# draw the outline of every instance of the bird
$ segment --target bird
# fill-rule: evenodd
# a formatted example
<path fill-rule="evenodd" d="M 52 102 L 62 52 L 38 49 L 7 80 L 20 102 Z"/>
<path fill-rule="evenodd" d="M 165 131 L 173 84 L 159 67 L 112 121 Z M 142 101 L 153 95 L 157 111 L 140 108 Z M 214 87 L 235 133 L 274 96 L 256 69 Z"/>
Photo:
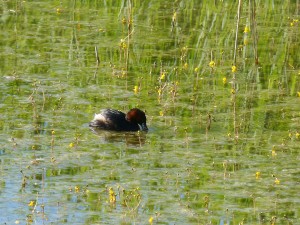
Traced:
<path fill-rule="evenodd" d="M 146 124 L 146 117 L 145 113 L 141 110 L 137 108 L 132 108 L 126 114 L 118 110 L 114 109 L 102 109 L 99 114 L 95 114 L 94 118 L 89 124 L 90 127 L 106 130 L 117 131 L 148 131 L 148 128 Z"/>

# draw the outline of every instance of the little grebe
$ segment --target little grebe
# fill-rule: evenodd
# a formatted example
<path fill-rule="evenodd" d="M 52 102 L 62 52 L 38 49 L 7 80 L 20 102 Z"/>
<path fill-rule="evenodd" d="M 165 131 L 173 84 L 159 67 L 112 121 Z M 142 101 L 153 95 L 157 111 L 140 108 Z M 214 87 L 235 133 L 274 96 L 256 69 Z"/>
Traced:
<path fill-rule="evenodd" d="M 141 110 L 137 108 L 133 108 L 126 114 L 118 110 L 110 109 L 102 109 L 100 113 L 95 115 L 94 119 L 89 124 L 90 127 L 95 127 L 100 129 L 118 131 L 139 131 L 137 130 L 147 131 L 148 129 L 146 123 L 146 118 L 145 113 Z"/>

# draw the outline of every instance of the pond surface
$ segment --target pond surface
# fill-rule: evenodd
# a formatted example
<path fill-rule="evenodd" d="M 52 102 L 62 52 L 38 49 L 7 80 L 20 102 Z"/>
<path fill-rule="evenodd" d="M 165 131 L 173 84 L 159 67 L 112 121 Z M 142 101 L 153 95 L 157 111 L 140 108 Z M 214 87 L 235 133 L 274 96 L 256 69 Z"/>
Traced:
<path fill-rule="evenodd" d="M 299 194 L 300 170 L 299 164 L 300 140 L 300 56 L 299 1 L 244 1 L 239 9 L 238 2 L 222 1 L 111 1 L 3 1 L 1 5 L 1 36 L 0 68 L 2 81 L 0 85 L 0 142 L 0 224 L 238 224 L 299 224 L 300 202 Z M 134 107 L 138 107 L 146 112 L 149 131 L 128 133 L 91 130 L 87 124 L 101 108 L 114 108 L 125 112 Z"/>

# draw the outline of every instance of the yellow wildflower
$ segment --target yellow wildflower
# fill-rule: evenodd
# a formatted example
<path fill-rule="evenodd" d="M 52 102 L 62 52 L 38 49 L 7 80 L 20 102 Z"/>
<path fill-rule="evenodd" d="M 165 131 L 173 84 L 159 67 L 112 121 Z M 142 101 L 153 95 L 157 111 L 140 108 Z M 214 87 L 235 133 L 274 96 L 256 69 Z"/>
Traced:
<path fill-rule="evenodd" d="M 160 87 L 157 91 L 159 96 L 163 95 L 162 94 L 162 89 Z"/>
<path fill-rule="evenodd" d="M 231 68 L 233 73 L 235 73 L 237 71 L 237 67 L 234 65 L 233 64 L 232 68 Z"/>
<path fill-rule="evenodd" d="M 166 75 L 166 74 L 165 70 L 164 72 L 162 72 L 160 76 L 160 80 L 164 80 Z"/>
<path fill-rule="evenodd" d="M 35 201 L 30 201 L 28 204 L 28 206 L 33 207 L 35 205 Z"/>
<path fill-rule="evenodd" d="M 290 130 L 288 135 L 290 139 L 291 137 L 292 139 L 293 134 Z"/>
<path fill-rule="evenodd" d="M 300 97 L 300 91 L 298 92 L 297 93 L 298 97 Z"/>
<path fill-rule="evenodd" d="M 215 66 L 215 62 L 213 60 L 209 62 L 209 67 L 214 68 Z"/>
<path fill-rule="evenodd" d="M 172 21 L 175 22 L 177 18 L 177 14 L 178 13 L 174 12 L 172 17 Z"/>
<path fill-rule="evenodd" d="M 197 66 L 194 70 L 195 74 L 196 73 L 200 70 L 199 69 Z"/>
<path fill-rule="evenodd" d="M 120 48 L 125 49 L 127 48 L 127 46 L 124 39 L 121 39 L 119 46 Z"/>
<path fill-rule="evenodd" d="M 75 186 L 75 188 L 74 188 L 76 193 L 78 193 L 80 191 L 80 187 L 79 186 Z"/>
<path fill-rule="evenodd" d="M 261 173 L 262 172 L 258 171 L 255 173 L 256 179 L 259 179 L 261 175 Z"/>
<path fill-rule="evenodd" d="M 188 69 L 188 63 L 185 63 L 183 67 L 185 68 L 183 69 Z"/>
<path fill-rule="evenodd" d="M 135 94 L 137 94 L 139 90 L 139 88 L 136 84 L 136 87 L 135 85 L 133 90 Z"/>
<path fill-rule="evenodd" d="M 63 11 L 59 8 L 56 9 L 57 14 L 59 14 Z"/>
<path fill-rule="evenodd" d="M 74 147 L 74 143 L 72 141 L 69 145 L 70 148 L 73 148 Z"/>
<path fill-rule="evenodd" d="M 271 153 L 274 158 L 277 154 L 275 150 L 275 146 L 273 146 L 272 149 Z"/>
<path fill-rule="evenodd" d="M 250 32 L 250 28 L 246 25 L 244 29 L 244 33 L 249 33 Z"/>
<path fill-rule="evenodd" d="M 280 180 L 277 178 L 276 177 L 274 183 L 278 185 L 280 184 Z"/>
<path fill-rule="evenodd" d="M 54 135 L 55 133 L 54 129 L 53 131 L 52 129 L 51 134 Z"/>
<path fill-rule="evenodd" d="M 126 77 L 127 72 L 123 69 L 125 68 L 122 68 L 121 76 L 124 77 Z"/>
<path fill-rule="evenodd" d="M 296 137 L 296 139 L 299 139 L 300 138 L 300 134 L 297 130 L 295 135 Z"/>
<path fill-rule="evenodd" d="M 228 78 L 224 77 L 223 77 L 222 81 L 223 79 L 223 84 L 225 85 L 227 83 L 227 79 Z"/>
<path fill-rule="evenodd" d="M 109 202 L 111 203 L 115 203 L 116 201 L 116 196 L 113 190 L 113 188 L 109 188 Z"/>
<path fill-rule="evenodd" d="M 148 222 L 152 225 L 153 223 L 153 217 L 151 216 L 148 221 L 150 221 Z"/>
<path fill-rule="evenodd" d="M 125 17 L 123 17 L 122 19 L 122 23 L 124 26 L 127 22 L 127 21 Z"/>
<path fill-rule="evenodd" d="M 163 116 L 164 114 L 163 110 L 162 112 L 161 110 L 159 113 L 160 116 Z"/>

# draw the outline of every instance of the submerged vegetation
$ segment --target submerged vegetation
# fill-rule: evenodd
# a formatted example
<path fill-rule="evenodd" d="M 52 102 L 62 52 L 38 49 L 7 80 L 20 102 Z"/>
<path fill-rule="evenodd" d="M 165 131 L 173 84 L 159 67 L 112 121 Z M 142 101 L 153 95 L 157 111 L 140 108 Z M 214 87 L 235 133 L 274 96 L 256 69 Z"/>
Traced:
<path fill-rule="evenodd" d="M 300 104 L 300 42 L 299 1 L 224 1 L 166 1 L 154 0 L 74 1 L 4 1 L 1 6 L 1 39 L 0 68 L 2 79 L 0 112 L 1 116 L 0 181 L 0 222 L 9 224 L 209 224 L 296 224 L 299 219 L 299 196 Z M 114 108 L 124 111 L 137 106 L 146 112 L 149 132 L 124 133 L 89 130 L 88 123 L 101 108 Z"/>

